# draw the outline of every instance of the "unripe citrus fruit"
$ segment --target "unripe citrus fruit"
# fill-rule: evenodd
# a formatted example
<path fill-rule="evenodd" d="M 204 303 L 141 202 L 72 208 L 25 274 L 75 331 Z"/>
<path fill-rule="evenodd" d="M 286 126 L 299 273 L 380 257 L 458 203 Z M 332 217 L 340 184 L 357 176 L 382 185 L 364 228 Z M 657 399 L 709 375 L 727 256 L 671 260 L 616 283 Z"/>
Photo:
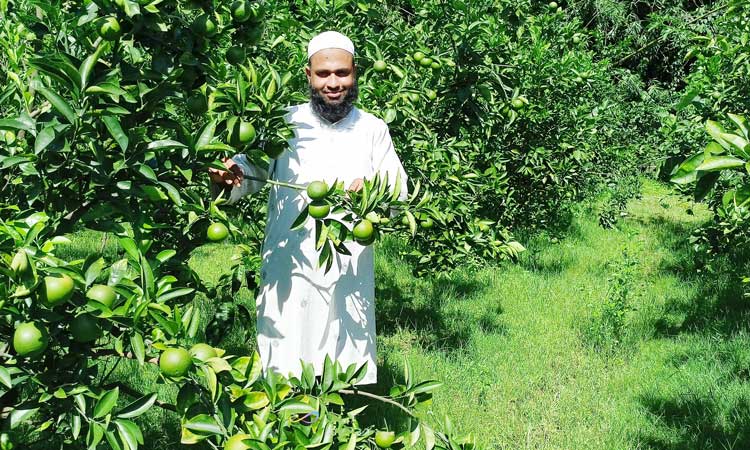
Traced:
<path fill-rule="evenodd" d="M 574 34 L 572 39 L 573 43 L 577 44 L 580 43 L 581 39 L 581 38 L 579 34 Z"/>
<path fill-rule="evenodd" d="M 219 222 L 216 222 L 211 224 L 208 228 L 207 233 L 207 237 L 210 241 L 215 242 L 223 241 L 227 237 L 229 233 L 228 228 L 224 224 Z"/>
<path fill-rule="evenodd" d="M 380 216 L 377 212 L 373 211 L 369 211 L 365 216 L 365 220 L 366 219 L 373 223 L 379 223 L 381 220 Z"/>
<path fill-rule="evenodd" d="M 255 140 L 256 136 L 256 132 L 252 123 L 238 120 L 230 132 L 229 139 L 232 146 L 243 146 L 249 144 Z"/>
<path fill-rule="evenodd" d="M 330 205 L 323 201 L 318 200 L 314 201 L 308 205 L 308 212 L 311 217 L 318 219 L 322 219 L 328 216 L 330 209 Z"/>
<path fill-rule="evenodd" d="M 198 343 L 190 348 L 189 352 L 192 357 L 204 362 L 209 359 L 217 356 L 216 350 L 211 346 L 207 344 L 203 343 Z"/>
<path fill-rule="evenodd" d="M 428 99 L 432 101 L 436 99 L 437 98 L 437 94 L 435 90 L 429 89 L 425 92 L 425 93 Z"/>
<path fill-rule="evenodd" d="M 105 18 L 100 22 L 98 32 L 101 37 L 106 40 L 111 41 L 115 40 L 121 36 L 121 28 L 119 23 L 116 18 L 112 16 Z"/>
<path fill-rule="evenodd" d="M 70 331 L 75 341 L 83 343 L 94 341 L 101 336 L 101 330 L 95 317 L 89 314 L 82 314 L 75 317 L 70 323 Z"/>
<path fill-rule="evenodd" d="M 273 159 L 278 158 L 287 148 L 287 143 L 272 143 L 270 144 L 266 144 L 263 148 L 263 152 L 268 156 Z"/>
<path fill-rule="evenodd" d="M 13 348 L 19 356 L 23 356 L 34 357 L 39 355 L 47 348 L 49 339 L 47 331 L 43 325 L 32 322 L 20 323 L 15 329 L 13 339 Z"/>
<path fill-rule="evenodd" d="M 511 101 L 511 105 L 513 108 L 514 109 L 518 110 L 524 107 L 524 103 L 521 99 L 517 98 L 515 98 Z"/>
<path fill-rule="evenodd" d="M 70 276 L 62 274 L 58 274 L 53 276 L 48 276 L 44 278 L 44 289 L 42 303 L 49 307 L 53 307 L 66 302 L 71 298 L 74 290 L 74 282 Z"/>
<path fill-rule="evenodd" d="M 378 60 L 374 63 L 373 67 L 376 72 L 383 72 L 387 70 L 387 64 L 384 60 Z"/>
<path fill-rule="evenodd" d="M 202 93 L 197 93 L 192 95 L 187 99 L 186 106 L 189 112 L 197 115 L 202 114 L 206 112 L 208 108 L 207 101 L 206 97 Z"/>
<path fill-rule="evenodd" d="M 425 229 L 428 229 L 433 227 L 434 223 L 433 219 L 429 218 L 426 218 L 420 222 L 420 226 Z"/>
<path fill-rule="evenodd" d="M 233 2 L 230 9 L 232 18 L 235 22 L 241 23 L 246 21 L 252 17 L 252 7 L 249 1 L 245 0 L 241 0 Z"/>
<path fill-rule="evenodd" d="M 307 187 L 307 193 L 308 197 L 312 200 L 322 200 L 327 196 L 329 188 L 326 182 L 322 181 L 314 181 L 309 183 Z"/>
<path fill-rule="evenodd" d="M 177 377 L 185 375 L 192 365 L 192 361 L 190 353 L 183 348 L 168 348 L 160 355 L 159 362 L 159 366 L 162 374 L 172 377 Z"/>
<path fill-rule="evenodd" d="M 418 51 L 413 54 L 413 59 L 418 62 L 425 58 L 425 54 L 423 52 L 419 51 Z"/>
<path fill-rule="evenodd" d="M 354 237 L 357 241 L 362 242 L 367 242 L 373 237 L 374 229 L 372 222 L 366 219 L 364 219 L 355 225 L 352 231 Z"/>
<path fill-rule="evenodd" d="M 378 447 L 383 448 L 390 448 L 394 442 L 396 437 L 395 432 L 391 431 L 386 431 L 378 430 L 375 434 L 375 442 Z"/>
<path fill-rule="evenodd" d="M 97 284 L 92 286 L 86 293 L 86 298 L 92 300 L 96 301 L 110 308 L 112 307 L 116 299 L 116 292 L 111 286 Z"/>
<path fill-rule="evenodd" d="M 232 436 L 226 441 L 224 446 L 224 450 L 247 450 L 251 448 L 251 447 L 242 442 L 245 439 L 251 439 L 251 436 L 249 434 L 245 434 L 239 433 L 241 434 L 236 434 Z"/>
<path fill-rule="evenodd" d="M 548 5 L 550 9 L 556 9 L 558 8 L 558 4 L 554 1 L 553 1 L 548 4 Z"/>
<path fill-rule="evenodd" d="M 227 50 L 226 54 L 226 58 L 229 63 L 233 65 L 237 65 L 245 61 L 246 55 L 245 51 L 242 47 L 236 46 L 232 46 Z"/>
<path fill-rule="evenodd" d="M 191 26 L 192 30 L 198 34 L 202 35 L 206 37 L 212 37 L 218 33 L 218 27 L 210 15 L 206 14 L 203 14 L 194 21 Z"/>
<path fill-rule="evenodd" d="M 29 261 L 28 256 L 25 251 L 19 250 L 14 256 L 10 266 L 17 276 L 28 274 L 31 267 Z"/>
<path fill-rule="evenodd" d="M 419 62 L 422 67 L 429 67 L 432 65 L 433 61 L 431 58 L 427 57 L 424 58 L 419 61 Z"/>

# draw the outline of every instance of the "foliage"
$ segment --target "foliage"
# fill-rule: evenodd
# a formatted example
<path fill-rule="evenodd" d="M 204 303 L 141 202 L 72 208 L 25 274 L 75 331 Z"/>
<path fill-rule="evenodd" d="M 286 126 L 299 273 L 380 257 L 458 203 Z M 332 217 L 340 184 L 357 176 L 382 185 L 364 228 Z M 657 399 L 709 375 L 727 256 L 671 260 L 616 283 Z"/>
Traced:
<path fill-rule="evenodd" d="M 252 286 L 262 234 L 247 234 L 233 223 L 221 197 L 209 202 L 206 172 L 209 167 L 223 167 L 217 158 L 242 151 L 261 166 L 284 150 L 292 131 L 284 120 L 287 105 L 299 96 L 288 88 L 291 78 L 289 60 L 277 65 L 270 60 L 282 53 L 283 41 L 263 39 L 265 27 L 277 26 L 284 18 L 269 14 L 274 6 L 245 2 L 136 2 L 129 0 L 52 3 L 19 1 L 0 2 L 3 79 L 0 114 L 3 197 L 0 207 L 0 293 L 2 356 L 0 395 L 6 408 L 3 437 L 28 447 L 32 440 L 55 436 L 61 444 L 135 450 L 144 444 L 138 417 L 154 405 L 174 411 L 180 417 L 185 445 L 208 440 L 216 448 L 238 431 L 252 434 L 250 446 L 257 449 L 302 445 L 372 447 L 373 428 L 359 428 L 351 412 L 334 395 L 359 381 L 367 367 L 342 369 L 328 360 L 319 388 L 307 373 L 304 381 L 284 380 L 261 372 L 257 355 L 232 355 L 204 346 L 203 350 L 217 356 L 202 357 L 193 345 L 205 322 L 195 300 L 199 295 L 216 296 L 226 305 L 242 283 Z M 182 394 L 174 405 L 110 379 L 105 360 L 136 359 L 145 378 L 148 364 L 159 361 L 162 382 L 179 387 Z M 228 274 L 216 286 L 206 282 L 187 264 L 192 252 L 207 243 L 225 237 L 223 226 L 244 243 Z M 55 246 L 66 239 L 62 235 L 85 228 L 100 230 L 116 237 L 119 251 L 112 262 L 94 251 L 79 261 L 57 258 Z M 420 440 L 429 448 L 463 448 L 470 445 L 440 433 L 431 433 L 415 419 L 406 434 L 396 439 L 408 448 Z M 410 413 L 438 384 L 420 384 L 407 377 L 406 387 L 387 401 Z M 32 321 L 50 345 L 29 353 L 15 348 L 14 329 Z M 315 426 L 300 426 L 298 414 L 316 411 L 320 417 Z M 91 293 L 96 284 L 114 291 L 114 302 Z M 228 48 L 236 44 L 246 49 L 245 56 Z M 22 348 L 37 349 L 32 341 Z"/>
<path fill-rule="evenodd" d="M 747 119 L 741 115 L 727 114 L 736 129 L 733 133 L 726 131 L 721 124 L 710 120 L 706 122 L 705 129 L 713 140 L 707 145 L 703 151 L 693 155 L 677 167 L 672 179 L 673 183 L 694 185 L 694 195 L 698 200 L 705 197 L 713 190 L 717 191 L 710 203 L 715 214 L 714 223 L 696 235 L 693 241 L 696 249 L 704 253 L 714 254 L 721 249 L 739 251 L 747 249 L 750 238 L 748 227 L 750 221 L 750 137 Z M 750 283 L 749 274 L 743 274 L 744 283 Z"/>

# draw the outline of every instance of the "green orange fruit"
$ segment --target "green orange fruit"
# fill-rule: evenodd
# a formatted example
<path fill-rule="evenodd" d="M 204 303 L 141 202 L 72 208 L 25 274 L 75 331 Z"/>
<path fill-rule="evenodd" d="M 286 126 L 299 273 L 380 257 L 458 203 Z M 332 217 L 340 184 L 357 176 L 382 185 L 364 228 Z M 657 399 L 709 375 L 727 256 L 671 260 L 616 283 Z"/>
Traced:
<path fill-rule="evenodd" d="M 384 60 L 378 60 L 374 62 L 373 69 L 377 72 L 383 72 L 387 70 L 387 64 Z"/>
<path fill-rule="evenodd" d="M 428 89 L 425 93 L 428 99 L 431 101 L 435 100 L 437 97 L 437 93 L 436 91 L 432 89 Z"/>
<path fill-rule="evenodd" d="M 19 250 L 14 256 L 11 262 L 10 268 L 16 275 L 20 276 L 25 275 L 29 273 L 31 267 L 27 253 L 23 250 Z"/>
<path fill-rule="evenodd" d="M 252 123 L 239 120 L 237 120 L 232 129 L 229 136 L 230 144 L 237 146 L 243 146 L 252 143 L 256 137 L 256 131 Z"/>
<path fill-rule="evenodd" d="M 114 289 L 110 286 L 97 284 L 92 286 L 86 293 L 86 298 L 92 300 L 96 301 L 110 308 L 112 307 L 116 299 L 117 295 Z"/>
<path fill-rule="evenodd" d="M 330 211 L 330 205 L 325 202 L 320 200 L 316 200 L 308 205 L 308 212 L 311 217 L 318 219 L 323 219 L 327 217 Z"/>
<path fill-rule="evenodd" d="M 208 227 L 207 232 L 207 237 L 210 241 L 215 242 L 219 242 L 224 240 L 228 236 L 229 232 L 228 228 L 222 223 L 218 222 L 214 222 Z"/>
<path fill-rule="evenodd" d="M 245 51 L 242 47 L 238 46 L 232 46 L 227 50 L 226 54 L 226 58 L 229 63 L 233 65 L 237 65 L 245 61 L 246 55 Z"/>
<path fill-rule="evenodd" d="M 377 430 L 375 434 L 375 442 L 378 447 L 383 448 L 390 448 L 396 439 L 395 432 L 390 431 Z"/>
<path fill-rule="evenodd" d="M 113 41 L 119 38 L 122 33 L 120 24 L 115 17 L 110 16 L 105 18 L 100 21 L 98 31 L 99 35 L 104 39 L 109 41 Z"/>
<path fill-rule="evenodd" d="M 186 106 L 189 112 L 193 114 L 199 115 L 205 113 L 208 108 L 207 100 L 205 96 L 201 93 L 197 93 L 192 95 L 187 99 Z"/>
<path fill-rule="evenodd" d="M 72 336 L 75 341 L 83 343 L 95 341 L 97 339 L 101 336 L 101 329 L 98 324 L 97 318 L 89 314 L 82 314 L 75 317 L 70 323 L 70 331 Z"/>
<path fill-rule="evenodd" d="M 425 229 L 428 229 L 433 227 L 434 226 L 434 222 L 433 219 L 428 217 L 420 222 L 420 226 Z"/>
<path fill-rule="evenodd" d="M 44 278 L 44 288 L 42 302 L 45 306 L 52 307 L 59 305 L 68 301 L 72 296 L 74 289 L 74 283 L 72 278 L 64 274 L 59 274 L 52 276 L 48 276 Z"/>
<path fill-rule="evenodd" d="M 192 365 L 192 358 L 189 352 L 183 348 L 179 347 L 175 348 L 169 348 L 163 351 L 159 359 L 159 366 L 161 371 L 165 376 L 174 377 L 184 376 L 188 371 Z"/>
<path fill-rule="evenodd" d="M 308 197 L 312 200 L 321 200 L 325 198 L 328 194 L 329 188 L 326 182 L 322 181 L 314 181 L 309 183 L 306 190 Z"/>
<path fill-rule="evenodd" d="M 352 231 L 354 237 L 357 241 L 361 243 L 365 242 L 369 243 L 371 239 L 374 235 L 374 228 L 372 222 L 366 219 L 363 219 L 355 225 Z"/>
<path fill-rule="evenodd" d="M 211 37 L 216 35 L 219 30 L 218 26 L 214 20 L 209 14 L 203 14 L 194 20 L 190 28 L 196 33 L 203 36 L 207 37 Z"/>
<path fill-rule="evenodd" d="M 194 358 L 204 362 L 211 358 L 219 356 L 213 346 L 203 343 L 198 343 L 191 347 L 189 351 L 190 355 Z"/>
<path fill-rule="evenodd" d="M 419 51 L 418 51 L 413 54 L 413 59 L 418 62 L 425 58 L 425 54 L 423 52 Z"/>
<path fill-rule="evenodd" d="M 513 109 L 518 110 L 523 108 L 525 104 L 524 103 L 520 98 L 513 98 L 511 102 L 511 107 L 512 105 Z"/>
<path fill-rule="evenodd" d="M 423 67 L 429 67 L 432 65 L 433 61 L 432 59 L 428 57 L 425 57 L 419 61 L 419 64 Z"/>
<path fill-rule="evenodd" d="M 230 11 L 232 18 L 235 22 L 242 23 L 253 17 L 252 6 L 250 2 L 246 0 L 241 0 L 233 2 L 230 8 Z"/>
<path fill-rule="evenodd" d="M 15 329 L 13 337 L 13 348 L 19 356 L 26 357 L 34 357 L 44 352 L 47 347 L 49 342 L 49 338 L 47 330 L 43 325 L 32 322 L 26 322 L 18 325 Z"/>

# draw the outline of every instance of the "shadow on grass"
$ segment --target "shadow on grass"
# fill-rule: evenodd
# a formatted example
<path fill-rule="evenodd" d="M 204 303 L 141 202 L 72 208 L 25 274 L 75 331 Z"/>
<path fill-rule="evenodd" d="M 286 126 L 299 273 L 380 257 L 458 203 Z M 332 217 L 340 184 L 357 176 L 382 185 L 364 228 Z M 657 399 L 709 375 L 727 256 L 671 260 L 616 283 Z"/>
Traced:
<path fill-rule="evenodd" d="M 642 436 L 640 440 L 650 448 L 662 450 L 700 449 L 705 450 L 750 449 L 750 401 L 746 398 L 740 399 L 732 404 L 730 410 L 723 409 L 719 398 L 700 398 L 687 395 L 677 398 L 646 397 L 641 399 L 641 402 L 653 416 L 658 432 Z"/>
<path fill-rule="evenodd" d="M 489 305 L 482 311 L 472 311 L 462 307 L 461 302 L 480 293 L 489 287 L 489 283 L 481 280 L 473 274 L 456 271 L 444 278 L 432 277 L 418 279 L 411 276 L 411 266 L 402 260 L 390 262 L 386 264 L 378 264 L 376 271 L 376 327 L 378 336 L 389 336 L 403 330 L 408 330 L 416 336 L 416 341 L 423 349 L 447 352 L 453 352 L 464 348 L 473 334 L 479 331 L 487 333 L 505 333 L 505 328 L 498 318 L 502 313 L 502 307 Z M 393 257 L 394 248 L 385 248 L 386 259 Z"/>
<path fill-rule="evenodd" d="M 638 400 L 650 414 L 651 421 L 655 428 L 642 431 L 639 440 L 648 448 L 663 450 L 692 449 L 750 449 L 750 390 L 743 388 L 750 373 L 750 354 L 745 350 L 747 335 L 750 330 L 750 303 L 743 295 L 743 288 L 738 275 L 748 264 L 748 254 L 741 251 L 730 251 L 713 257 L 704 264 L 692 247 L 690 240 L 695 224 L 678 223 L 663 217 L 656 217 L 642 222 L 658 240 L 660 247 L 668 250 L 669 254 L 659 268 L 662 273 L 679 278 L 683 289 L 679 292 L 670 293 L 660 314 L 654 322 L 655 337 L 680 339 L 677 348 L 690 348 L 685 354 L 673 349 L 672 362 L 681 376 L 679 381 L 662 380 L 673 387 L 657 394 L 644 395 Z M 707 393 L 705 387 L 708 374 L 721 374 L 711 381 Z"/>

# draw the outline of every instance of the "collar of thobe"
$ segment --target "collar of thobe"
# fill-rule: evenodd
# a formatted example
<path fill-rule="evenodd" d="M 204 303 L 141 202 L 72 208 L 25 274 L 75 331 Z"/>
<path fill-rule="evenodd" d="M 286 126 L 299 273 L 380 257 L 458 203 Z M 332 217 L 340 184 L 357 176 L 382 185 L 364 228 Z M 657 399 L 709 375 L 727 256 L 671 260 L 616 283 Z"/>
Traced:
<path fill-rule="evenodd" d="M 356 120 L 359 115 L 358 109 L 352 106 L 352 110 L 342 119 L 334 123 L 329 122 L 315 113 L 310 103 L 308 103 L 309 114 L 318 126 L 325 129 L 336 130 L 346 130 L 354 128 Z"/>

